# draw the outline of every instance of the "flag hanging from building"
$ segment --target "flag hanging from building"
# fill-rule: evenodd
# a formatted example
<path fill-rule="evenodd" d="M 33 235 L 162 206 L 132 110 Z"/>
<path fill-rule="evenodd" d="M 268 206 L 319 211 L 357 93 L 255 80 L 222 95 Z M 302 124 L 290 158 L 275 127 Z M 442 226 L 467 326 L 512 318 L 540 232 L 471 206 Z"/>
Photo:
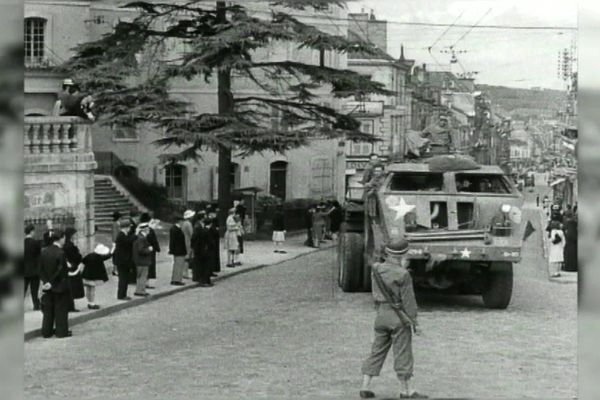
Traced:
<path fill-rule="evenodd" d="M 535 232 L 535 229 L 532 224 L 531 221 L 528 221 L 524 232 L 523 241 L 526 241 L 529 236 Z"/>

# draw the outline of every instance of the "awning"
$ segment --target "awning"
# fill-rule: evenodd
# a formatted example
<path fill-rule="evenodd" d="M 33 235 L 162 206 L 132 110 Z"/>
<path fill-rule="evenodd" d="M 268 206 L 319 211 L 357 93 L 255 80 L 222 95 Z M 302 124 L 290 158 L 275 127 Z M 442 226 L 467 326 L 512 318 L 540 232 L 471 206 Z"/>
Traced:
<path fill-rule="evenodd" d="M 557 185 L 566 181 L 566 178 L 562 178 L 558 179 L 551 183 L 550 186 L 553 187 Z"/>
<path fill-rule="evenodd" d="M 475 109 L 474 98 L 471 93 L 453 93 L 451 98 L 452 104 L 452 108 L 460 111 L 466 115 L 471 117 L 475 116 Z"/>
<path fill-rule="evenodd" d="M 261 192 L 264 190 L 258 187 L 244 187 L 246 188 L 242 188 L 234 189 L 233 188 L 232 193 L 256 193 Z"/>
<path fill-rule="evenodd" d="M 458 121 L 460 125 L 465 126 L 465 125 L 469 125 L 469 121 L 467 115 L 457 110 L 454 109 L 452 110 L 454 118 Z"/>

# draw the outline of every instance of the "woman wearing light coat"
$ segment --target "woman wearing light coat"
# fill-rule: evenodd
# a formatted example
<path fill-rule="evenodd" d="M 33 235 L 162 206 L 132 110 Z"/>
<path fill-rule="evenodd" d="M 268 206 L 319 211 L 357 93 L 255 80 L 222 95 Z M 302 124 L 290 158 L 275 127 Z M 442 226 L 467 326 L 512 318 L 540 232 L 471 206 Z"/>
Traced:
<path fill-rule="evenodd" d="M 549 267 L 549 274 L 551 278 L 559 277 L 561 268 L 564 261 L 564 250 L 566 239 L 560 222 L 556 221 L 551 221 L 549 228 L 549 253 L 548 257 Z"/>
<path fill-rule="evenodd" d="M 235 255 L 239 248 L 238 235 L 240 231 L 241 227 L 239 223 L 235 217 L 236 212 L 235 208 L 229 209 L 229 214 L 226 221 L 226 230 L 224 238 L 224 246 L 227 251 L 227 267 L 233 268 L 235 265 Z"/>

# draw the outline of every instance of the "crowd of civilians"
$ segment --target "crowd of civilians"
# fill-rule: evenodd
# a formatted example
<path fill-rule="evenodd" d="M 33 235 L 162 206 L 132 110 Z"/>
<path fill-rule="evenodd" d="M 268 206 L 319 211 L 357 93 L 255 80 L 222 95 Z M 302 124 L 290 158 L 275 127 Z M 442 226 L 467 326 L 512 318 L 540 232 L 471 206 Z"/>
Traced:
<path fill-rule="evenodd" d="M 36 239 L 35 225 L 29 225 L 25 228 L 24 263 L 25 293 L 29 290 L 34 310 L 41 310 L 43 314 L 42 337 L 71 337 L 68 327 L 68 312 L 79 312 L 75 307 L 75 300 L 86 297 L 88 309 L 95 310 L 101 308 L 95 301 L 96 287 L 109 280 L 109 275 L 105 261 L 112 260 L 112 266 L 108 271 L 118 280 L 116 298 L 123 301 L 132 300 L 128 295 L 129 285 L 135 285 L 134 296 L 147 297 L 156 279 L 156 256 L 161 250 L 155 229 L 158 223 L 147 213 L 139 214 L 133 209 L 128 216 L 123 216 L 118 212 L 113 213 L 112 234 L 112 248 L 99 243 L 92 252 L 84 256 L 75 243 L 77 231 L 71 227 L 64 229 L 54 229 L 50 219 L 41 240 Z M 169 232 L 168 253 L 173 259 L 170 284 L 176 286 L 184 285 L 183 279 L 191 279 L 203 287 L 213 287 L 212 280 L 221 270 L 219 225 L 217 215 L 218 209 L 209 205 L 196 211 L 190 210 L 173 216 L 173 224 Z M 307 238 L 305 245 L 318 248 L 326 240 L 331 240 L 339 231 L 343 216 L 341 206 L 336 200 L 311 206 L 306 213 Z M 240 256 L 244 253 L 244 226 L 246 211 L 243 201 L 234 201 L 234 207 L 229 210 L 223 244 L 227 254 L 226 267 L 233 268 L 242 264 Z M 272 216 L 274 253 L 287 253 L 284 249 L 286 226 L 283 207 L 279 205 Z"/>

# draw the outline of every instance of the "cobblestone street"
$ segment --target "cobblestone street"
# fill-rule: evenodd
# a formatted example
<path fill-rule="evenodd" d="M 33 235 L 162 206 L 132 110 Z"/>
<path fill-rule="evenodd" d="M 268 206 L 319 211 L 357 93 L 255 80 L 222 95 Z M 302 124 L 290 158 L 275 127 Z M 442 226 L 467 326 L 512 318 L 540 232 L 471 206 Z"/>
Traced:
<path fill-rule="evenodd" d="M 34 340 L 25 344 L 26 370 L 25 386 L 27 399 L 94 399 L 337 398 L 341 399 L 358 397 L 357 388 L 360 383 L 360 363 L 369 350 L 374 313 L 370 293 L 346 294 L 336 285 L 334 249 L 329 249 L 281 264 L 228 279 L 209 289 L 196 289 L 80 325 L 74 337 L 67 340 Z M 491 311 L 484 308 L 479 297 L 419 296 L 424 335 L 415 339 L 415 384 L 419 390 L 435 397 L 504 398 L 573 398 L 576 394 L 577 381 L 576 356 L 576 284 L 548 281 L 541 251 L 539 220 L 534 234 L 527 242 L 522 263 L 517 265 L 512 303 L 506 311 Z M 380 399 L 396 396 L 396 381 L 389 360 L 374 387 Z M 537 211 L 526 210 L 525 215 L 530 217 Z"/>

